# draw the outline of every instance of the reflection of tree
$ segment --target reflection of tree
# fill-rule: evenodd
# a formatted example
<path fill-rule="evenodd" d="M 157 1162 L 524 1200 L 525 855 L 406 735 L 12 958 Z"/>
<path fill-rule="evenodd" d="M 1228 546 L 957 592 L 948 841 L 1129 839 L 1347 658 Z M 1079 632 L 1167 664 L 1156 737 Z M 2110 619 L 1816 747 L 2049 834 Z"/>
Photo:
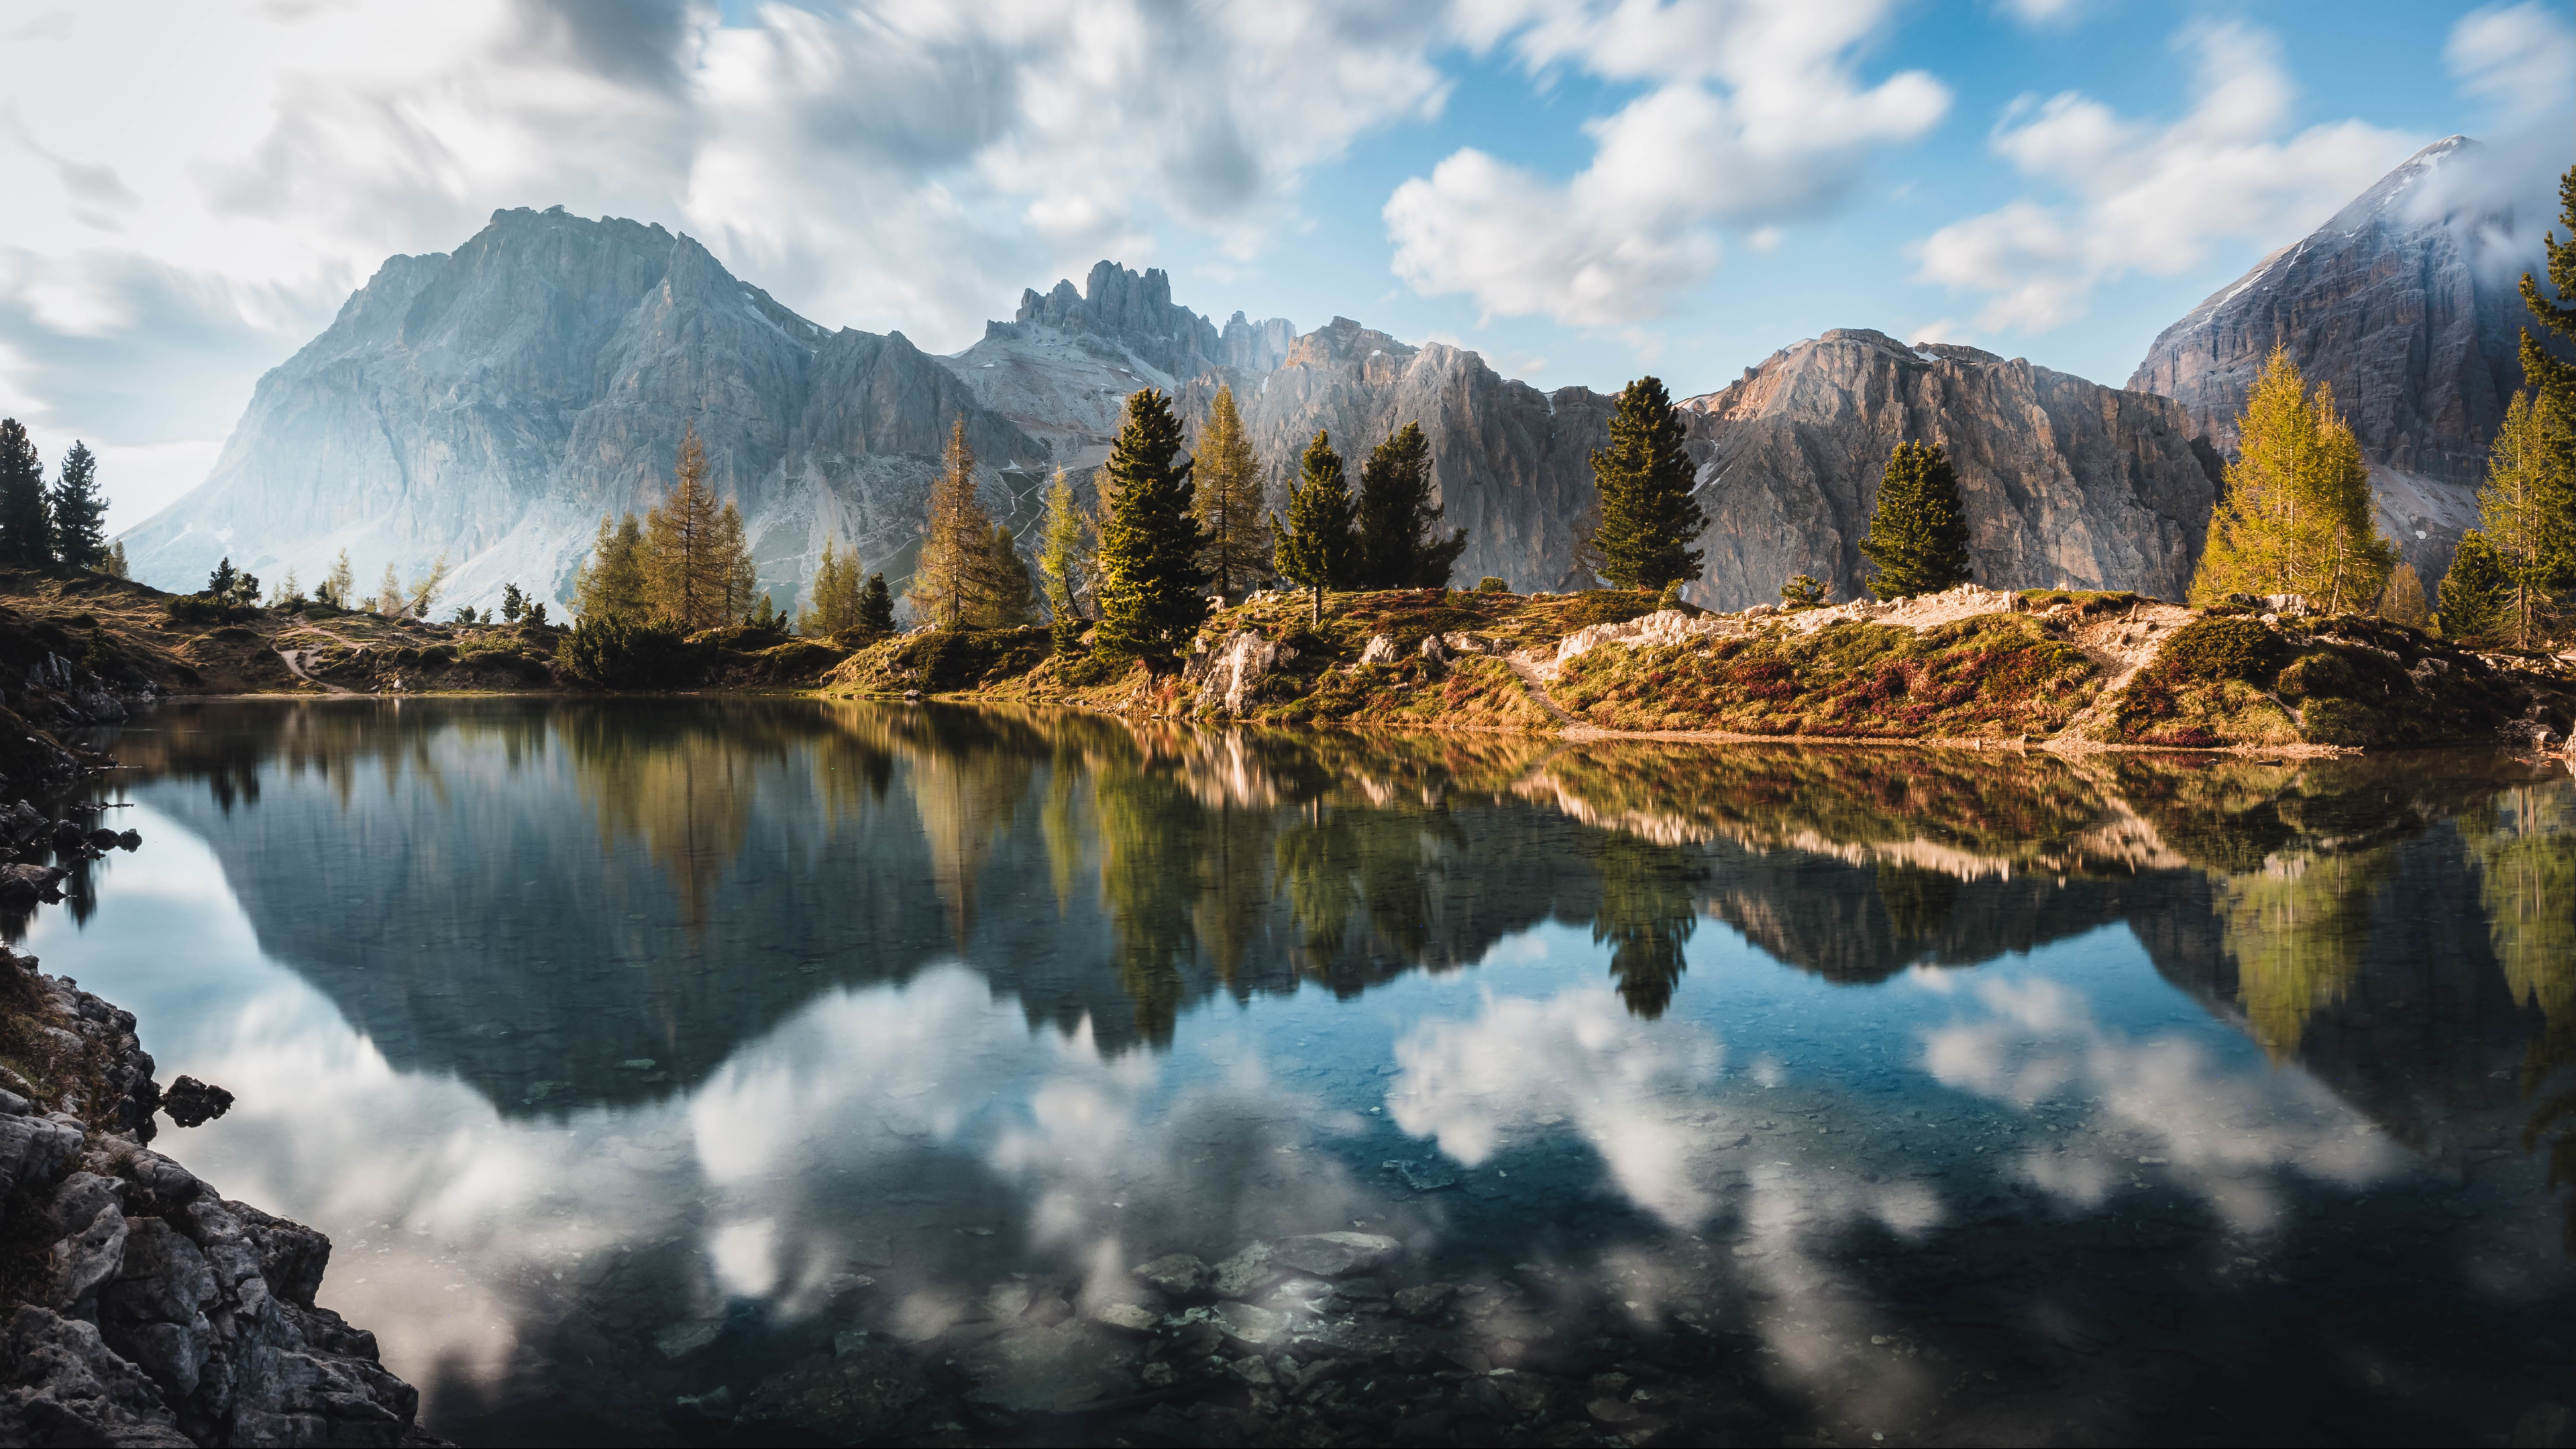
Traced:
<path fill-rule="evenodd" d="M 1201 807 L 1176 780 L 1139 770 L 1097 772 L 1093 778 L 1101 857 L 1101 890 L 1114 932 L 1113 954 L 1121 986 L 1132 1003 L 1139 1034 L 1157 1046 L 1169 1043 L 1184 988 L 1184 972 L 1197 956 L 1197 938 L 1190 908 L 1195 893 Z"/>
<path fill-rule="evenodd" d="M 1694 896 L 1706 873 L 1679 850 L 1651 845 L 1627 836 L 1612 836 L 1597 855 L 1603 897 L 1593 928 L 1594 943 L 1613 943 L 1610 972 L 1630 1013 L 1648 1020 L 1659 1018 L 1668 1007 L 1687 964 L 1683 951 L 1698 922 Z"/>
<path fill-rule="evenodd" d="M 563 729 L 581 791 L 595 812 L 603 849 L 613 849 L 620 840 L 636 839 L 678 892 L 681 919 L 694 930 L 703 925 L 716 884 L 742 848 L 752 813 L 761 743 L 691 717 L 656 713 L 626 718 L 585 710 L 565 720 Z"/>
<path fill-rule="evenodd" d="M 1938 935 L 1949 923 L 1961 882 L 1951 873 L 1891 862 L 1881 862 L 1875 871 L 1878 893 L 1893 933 L 1900 942 L 1915 942 Z"/>
<path fill-rule="evenodd" d="M 911 741 L 909 789 L 928 845 L 935 884 L 950 913 L 953 943 L 963 952 L 975 928 L 975 888 L 996 844 L 1012 826 L 1035 770 L 1032 753 L 1014 736 L 989 730 L 969 711 L 943 717 L 937 732 Z"/>
<path fill-rule="evenodd" d="M 2224 948 L 2236 961 L 2240 997 L 2258 1041 L 2277 1062 L 2294 1053 L 2310 1014 L 2341 999 L 2357 975 L 2367 939 L 2372 898 L 2393 871 L 2394 848 L 2384 847 L 2356 855 L 2310 854 L 2271 858 L 2259 869 L 2219 882 L 2216 898 Z"/>
<path fill-rule="evenodd" d="M 1323 980 L 1338 995 L 1357 995 L 1375 962 L 1420 965 L 1439 928 L 1439 901 L 1434 889 L 1447 887 L 1449 859 L 1464 840 L 1447 813 L 1391 794 L 1385 807 L 1311 805 L 1301 822 L 1280 833 L 1275 849 L 1279 878 L 1300 933 L 1300 973 Z"/>
<path fill-rule="evenodd" d="M 2542 1014 L 2542 1026 L 2529 1045 L 2521 1077 L 2524 1092 L 2538 1098 L 2522 1132 L 2526 1151 L 2548 1146 L 2548 1181 L 2552 1191 L 2576 1184 L 2576 1082 L 2551 1089 L 2551 1077 L 2576 1061 L 2576 788 L 2560 781 L 2546 786 L 2519 788 L 2462 817 L 2462 830 L 2478 868 L 2494 949 L 2515 1004 Z M 2576 1193 L 2570 1193 L 2563 1235 L 2569 1251 L 2576 1252 Z"/>

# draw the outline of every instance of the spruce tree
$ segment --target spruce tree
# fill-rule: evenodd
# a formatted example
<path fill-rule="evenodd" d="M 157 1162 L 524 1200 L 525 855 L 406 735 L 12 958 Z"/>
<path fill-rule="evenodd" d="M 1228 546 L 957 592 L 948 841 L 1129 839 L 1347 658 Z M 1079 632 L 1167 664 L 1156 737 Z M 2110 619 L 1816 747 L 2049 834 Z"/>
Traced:
<path fill-rule="evenodd" d="M 1327 432 L 1320 429 L 1302 456 L 1300 479 L 1291 493 L 1289 514 L 1284 524 L 1274 516 L 1272 526 L 1277 539 L 1275 562 L 1280 575 L 1311 590 L 1314 622 L 1320 623 L 1325 589 L 1346 586 L 1355 564 L 1357 545 L 1352 528 L 1354 505 L 1345 480 L 1343 461 L 1330 445 Z"/>
<path fill-rule="evenodd" d="M 2489 541 L 2479 529 L 2465 532 L 2439 588 L 2436 623 L 2445 637 L 2465 640 L 2492 637 L 2507 618 L 2513 585 Z"/>
<path fill-rule="evenodd" d="M 1694 497 L 1695 471 L 1684 446 L 1684 425 L 1659 378 L 1648 376 L 1633 381 L 1617 395 L 1610 424 L 1610 447 L 1591 454 L 1600 515 L 1587 544 L 1599 560 L 1599 573 L 1617 588 L 1650 588 L 1697 576 L 1704 553 L 1691 547 L 1708 525 L 1707 515 Z"/>
<path fill-rule="evenodd" d="M 1209 422 L 1200 437 L 1193 461 L 1194 513 L 1205 539 L 1202 561 L 1217 593 L 1230 599 L 1266 573 L 1272 546 L 1263 515 L 1259 460 L 1243 427 L 1231 388 L 1220 388 L 1212 404 Z"/>
<path fill-rule="evenodd" d="M 1361 468 L 1361 486 L 1354 513 L 1358 552 L 1356 584 L 1364 588 L 1443 587 L 1466 543 L 1465 529 L 1454 530 L 1443 540 L 1436 529 L 1444 509 L 1431 501 L 1432 459 L 1429 444 L 1416 422 L 1410 422 L 1371 451 Z"/>
<path fill-rule="evenodd" d="M 860 596 L 857 627 L 876 633 L 892 633 L 895 627 L 894 602 L 883 573 L 870 574 Z"/>
<path fill-rule="evenodd" d="M 78 439 L 64 457 L 50 499 L 53 557 L 66 565 L 85 570 L 95 570 L 107 553 L 104 525 L 106 501 L 97 484 L 95 455 Z"/>
<path fill-rule="evenodd" d="M 2251 387 L 2238 423 L 2239 456 L 2225 471 L 2224 488 L 2191 589 L 2192 601 L 2205 605 L 2234 593 L 2302 595 L 2331 614 L 2366 605 L 2381 593 L 2396 561 L 2395 548 L 2377 535 L 2367 472 L 2358 443 L 2335 409 L 2330 387 L 2321 384 L 2311 396 L 2296 364 L 2278 344 Z"/>
<path fill-rule="evenodd" d="M 507 582 L 500 608 L 501 618 L 506 622 L 515 624 L 525 612 L 526 598 L 515 582 Z"/>
<path fill-rule="evenodd" d="M 100 571 L 108 576 L 123 579 L 130 578 L 129 567 L 123 543 L 119 540 L 111 545 L 100 566 Z"/>
<path fill-rule="evenodd" d="M 2520 341 L 2520 361 L 2526 380 L 2537 392 L 2535 407 L 2546 437 L 2549 466 L 2545 475 L 2542 506 L 2546 519 L 2543 544 L 2548 565 L 2544 587 L 2561 590 L 2576 585 L 2576 364 L 2551 355 L 2527 327 Z M 2576 165 L 2562 175 L 2560 186 L 2562 235 L 2554 232 L 2544 236 L 2545 267 L 2558 300 L 2545 298 L 2535 277 L 2526 272 L 2520 282 L 2521 296 L 2537 322 L 2566 341 L 2576 344 Z"/>
<path fill-rule="evenodd" d="M 1103 469 L 1113 502 L 1102 535 L 1098 563 L 1099 645 L 1114 656 L 1166 659 L 1205 616 L 1207 574 L 1198 561 L 1204 538 L 1191 512 L 1195 493 L 1189 461 L 1174 462 L 1182 444 L 1181 426 L 1166 395 L 1149 387 L 1131 395 L 1110 457 Z"/>
<path fill-rule="evenodd" d="M 26 567 L 41 566 L 50 562 L 52 541 L 46 516 L 44 472 L 40 453 L 16 418 L 0 419 L 0 564 Z"/>
<path fill-rule="evenodd" d="M 1875 568 L 1868 586 L 1878 598 L 1889 599 L 1942 591 L 1972 579 L 1968 553 L 1969 533 L 1953 470 L 1942 447 L 1909 442 L 1896 445 L 1884 470 L 1868 537 L 1859 544 L 1859 551 Z"/>

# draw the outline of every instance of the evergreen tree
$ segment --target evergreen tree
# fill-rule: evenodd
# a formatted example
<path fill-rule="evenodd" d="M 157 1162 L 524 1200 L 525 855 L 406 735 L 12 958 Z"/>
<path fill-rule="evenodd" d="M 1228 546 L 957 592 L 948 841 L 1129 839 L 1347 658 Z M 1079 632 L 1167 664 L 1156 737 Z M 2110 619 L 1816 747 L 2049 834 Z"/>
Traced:
<path fill-rule="evenodd" d="M 1289 514 L 1284 525 L 1274 516 L 1272 526 L 1277 538 L 1275 561 L 1280 575 L 1312 591 L 1314 621 L 1320 624 L 1325 589 L 1346 586 L 1354 566 L 1357 544 L 1352 528 L 1354 505 L 1346 483 L 1342 459 L 1330 446 L 1327 432 L 1319 430 L 1302 457 L 1300 479 L 1291 494 Z"/>
<path fill-rule="evenodd" d="M 1193 478 L 1196 491 L 1193 511 L 1205 539 L 1202 561 L 1217 593 L 1232 600 L 1267 572 L 1273 546 L 1264 519 L 1259 461 L 1242 425 L 1231 388 L 1220 388 L 1211 406 L 1210 420 L 1196 448 Z"/>
<path fill-rule="evenodd" d="M 349 609 L 355 586 L 353 570 L 346 550 L 342 549 L 323 583 L 315 589 L 317 599 L 335 609 Z M 121 542 L 119 543 L 117 561 L 121 562 Z"/>
<path fill-rule="evenodd" d="M 95 456 L 82 441 L 76 441 L 64 458 L 50 500 L 53 557 L 66 565 L 85 570 L 95 570 L 107 554 L 104 521 L 107 501 L 97 485 Z"/>
<path fill-rule="evenodd" d="M 728 500 L 720 513 L 714 540 L 714 554 L 724 568 L 725 588 L 723 609 L 725 618 L 748 617 L 757 606 L 775 614 L 774 605 L 758 587 L 756 565 L 748 549 L 742 519 L 736 504 Z"/>
<path fill-rule="evenodd" d="M 0 419 L 0 565 L 39 566 L 51 561 L 51 535 L 46 513 L 43 465 L 40 453 L 16 418 Z"/>
<path fill-rule="evenodd" d="M 527 601 L 519 587 L 513 582 L 507 582 L 500 607 L 501 618 L 506 622 L 515 624 L 525 613 Z"/>
<path fill-rule="evenodd" d="M 1942 447 L 1908 442 L 1897 445 L 1884 469 L 1868 537 L 1859 544 L 1859 551 L 1875 568 L 1868 587 L 1881 600 L 1942 591 L 1971 580 L 1969 532 L 1953 470 Z"/>
<path fill-rule="evenodd" d="M 1444 508 L 1431 502 L 1432 460 L 1428 442 L 1416 422 L 1410 422 L 1371 451 L 1361 468 L 1361 486 L 1354 513 L 1358 555 L 1356 583 L 1363 588 L 1443 587 L 1466 544 L 1465 529 L 1454 530 L 1443 540 L 1436 529 Z"/>
<path fill-rule="evenodd" d="M 111 545 L 98 570 L 109 576 L 121 579 L 131 578 L 123 542 L 119 540 Z"/>
<path fill-rule="evenodd" d="M 989 628 L 1018 628 L 1037 623 L 1038 593 L 1027 562 L 1020 556 L 1012 529 L 997 523 L 989 536 L 984 572 L 985 594 L 983 625 Z"/>
<path fill-rule="evenodd" d="M 860 597 L 858 627 L 876 633 L 892 633 L 895 627 L 894 602 L 882 572 L 870 575 Z"/>
<path fill-rule="evenodd" d="M 1068 655 L 1077 644 L 1084 622 L 1079 600 L 1091 588 L 1093 572 L 1093 530 L 1078 506 L 1068 472 L 1060 465 L 1048 492 L 1038 555 L 1044 598 L 1052 618 L 1054 650 Z"/>
<path fill-rule="evenodd" d="M 1104 466 L 1113 502 L 1102 536 L 1098 562 L 1099 645 L 1116 657 L 1165 658 L 1205 618 L 1207 575 L 1197 562 L 1204 539 L 1191 511 L 1195 499 L 1189 461 L 1174 462 L 1182 443 L 1180 424 L 1165 393 L 1147 387 L 1131 395 L 1110 458 Z"/>
<path fill-rule="evenodd" d="M 219 603 L 228 600 L 235 590 L 239 575 L 227 556 L 221 558 L 217 567 L 211 571 L 204 595 Z"/>
<path fill-rule="evenodd" d="M 2550 462 L 2544 506 L 2550 518 L 2545 547 L 2553 566 L 2545 585 L 2556 590 L 2576 585 L 2576 364 L 2550 355 L 2527 327 L 2520 341 L 2520 360 L 2526 380 L 2536 391 L 2535 411 L 2541 415 Z M 2576 165 L 2563 173 L 2560 184 L 2562 236 L 2554 232 L 2544 236 L 2545 267 L 2558 300 L 2544 298 L 2536 279 L 2527 272 L 2519 282 L 2522 297 L 2537 322 L 2566 341 L 2576 344 Z"/>
<path fill-rule="evenodd" d="M 827 637 L 861 626 L 861 583 L 856 552 L 845 554 L 838 552 L 835 539 L 827 538 L 811 584 L 812 602 L 797 618 L 797 632 L 810 637 Z"/>
<path fill-rule="evenodd" d="M 290 613 L 299 612 L 306 603 L 294 569 L 290 565 L 282 582 L 275 586 L 266 604 L 268 608 Z"/>
<path fill-rule="evenodd" d="M 1812 576 L 1801 572 L 1785 582 L 1780 591 L 1784 609 L 1792 610 L 1819 607 L 1827 603 L 1830 592 L 1826 585 Z"/>
<path fill-rule="evenodd" d="M 2393 546 L 2377 536 L 2366 468 L 2357 441 L 2335 410 L 2330 387 L 2321 384 L 2311 398 L 2298 367 L 2278 344 L 2254 382 L 2238 422 L 2239 456 L 2225 471 L 2225 486 L 2191 590 L 2192 601 L 2205 605 L 2235 593 L 2302 595 L 2330 614 L 2361 606 L 2380 595 L 2396 561 Z"/>
<path fill-rule="evenodd" d="M 1600 559 L 1599 573 L 1617 588 L 1659 588 L 1670 580 L 1697 577 L 1704 553 L 1691 547 L 1708 525 L 1707 515 L 1694 497 L 1695 472 L 1684 447 L 1684 426 L 1660 379 L 1650 376 L 1633 381 L 1616 396 L 1610 425 L 1611 447 L 1591 454 L 1600 514 L 1588 544 Z"/>
<path fill-rule="evenodd" d="M 641 620 L 649 615 L 651 596 L 646 573 L 644 533 L 636 516 L 629 512 L 616 522 L 603 515 L 589 560 L 575 573 L 575 607 L 580 616 L 605 618 L 613 615 Z"/>
<path fill-rule="evenodd" d="M 928 505 L 927 530 L 907 595 L 918 619 L 949 629 L 972 625 L 979 615 L 988 571 L 991 520 L 976 498 L 975 456 L 967 439 L 962 414 L 953 424 L 942 473 L 934 483 Z"/>
<path fill-rule="evenodd" d="M 2506 617 L 2513 586 L 2493 548 L 2480 530 L 2465 532 L 2439 590 L 2437 623 L 2444 636 L 2456 639 L 2477 639 L 2493 635 Z"/>
<path fill-rule="evenodd" d="M 740 519 L 730 504 L 720 504 L 707 479 L 709 469 L 703 445 L 691 423 L 678 447 L 672 491 L 646 515 L 641 559 L 651 611 L 690 632 L 719 626 L 739 617 L 749 604 L 750 587 L 744 576 Z"/>
<path fill-rule="evenodd" d="M 530 603 L 523 617 L 523 623 L 528 626 L 541 628 L 547 626 L 547 604 L 540 599 Z"/>
<path fill-rule="evenodd" d="M 2530 645 L 2539 633 L 2542 605 L 2565 567 L 2561 535 L 2565 526 L 2565 507 L 2558 484 L 2561 460 L 2549 427 L 2549 408 L 2536 405 L 2529 393 L 2517 392 L 2491 445 L 2488 478 L 2479 495 L 2481 530 L 2512 592 L 2499 632 L 2516 644 Z"/>

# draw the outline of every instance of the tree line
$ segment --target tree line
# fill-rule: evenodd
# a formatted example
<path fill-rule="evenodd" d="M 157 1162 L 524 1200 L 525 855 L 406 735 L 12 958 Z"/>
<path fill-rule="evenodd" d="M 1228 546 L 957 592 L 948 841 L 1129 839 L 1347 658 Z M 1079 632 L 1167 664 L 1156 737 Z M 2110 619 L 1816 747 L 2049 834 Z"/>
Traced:
<path fill-rule="evenodd" d="M 123 543 L 109 544 L 104 527 L 107 500 L 98 479 L 96 455 L 79 439 L 64 454 L 52 484 L 47 484 L 43 456 L 18 420 L 0 417 L 0 564 L 19 567 L 59 566 L 127 577 Z"/>

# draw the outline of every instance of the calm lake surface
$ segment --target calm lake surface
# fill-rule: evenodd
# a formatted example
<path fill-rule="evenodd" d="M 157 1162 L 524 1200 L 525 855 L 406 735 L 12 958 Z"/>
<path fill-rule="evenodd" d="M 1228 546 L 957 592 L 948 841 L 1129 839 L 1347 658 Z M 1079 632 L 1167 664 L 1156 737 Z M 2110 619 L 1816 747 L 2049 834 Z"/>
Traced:
<path fill-rule="evenodd" d="M 337 1245 L 320 1301 L 376 1332 L 434 1432 L 466 1442 L 714 1441 L 763 1381 L 862 1332 L 928 1355 L 1009 1329 L 1027 1303 L 1097 1304 L 1147 1258 L 1356 1227 L 1409 1245 L 1388 1289 L 1438 1276 L 1514 1311 L 1455 1320 L 1464 1350 L 1416 1372 L 1420 1404 L 1503 1369 L 1585 1387 L 1545 1417 L 1559 1443 L 1737 1435 L 1754 1441 L 2554 1441 L 2576 1367 L 2576 782 L 2565 769 L 2478 755 L 2293 763 L 1206 732 L 1075 716 L 782 700 L 231 703 L 172 708 L 109 737 L 108 823 L 143 835 L 25 927 L 27 950 L 137 1015 L 164 1082 L 188 1072 L 239 1094 L 229 1117 L 158 1143 L 228 1195 L 323 1228 Z M 1080 1440 L 1087 1420 L 995 1417 L 913 1432 Z M 1324 1426 L 1431 1422 L 1361 1402 L 1356 1380 Z M 1656 1419 L 1659 1403 L 1722 1390 L 1735 1417 Z"/>

